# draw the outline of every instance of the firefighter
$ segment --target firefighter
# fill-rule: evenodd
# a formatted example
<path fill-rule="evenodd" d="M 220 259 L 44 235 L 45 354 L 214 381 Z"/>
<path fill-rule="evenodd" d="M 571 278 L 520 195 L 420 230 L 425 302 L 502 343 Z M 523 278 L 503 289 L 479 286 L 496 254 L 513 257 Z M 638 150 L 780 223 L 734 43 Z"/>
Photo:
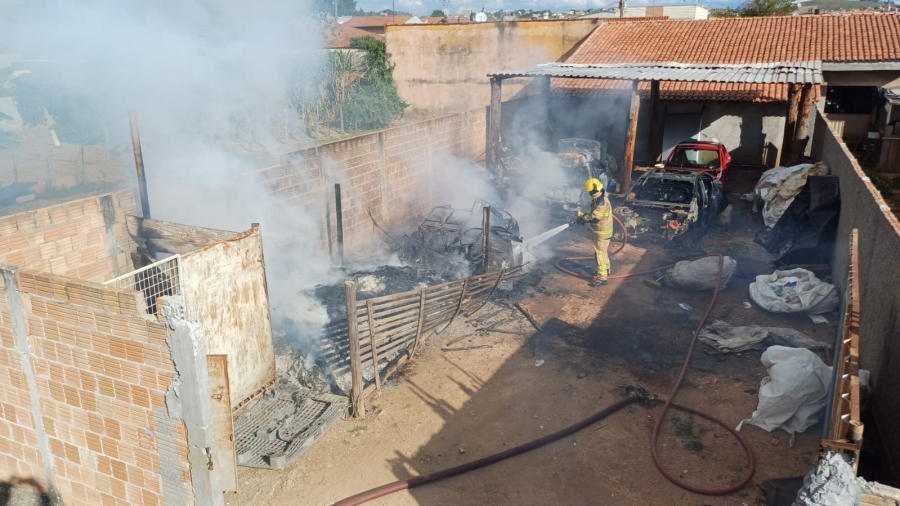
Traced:
<path fill-rule="evenodd" d="M 577 219 L 579 223 L 589 225 L 591 239 L 594 247 L 597 264 L 597 271 L 592 281 L 592 286 L 602 286 L 608 283 L 607 279 L 610 268 L 609 258 L 607 252 L 613 233 L 613 224 L 612 207 L 601 182 L 595 178 L 591 178 L 585 184 L 585 191 L 591 196 L 590 213 L 578 212 Z"/>

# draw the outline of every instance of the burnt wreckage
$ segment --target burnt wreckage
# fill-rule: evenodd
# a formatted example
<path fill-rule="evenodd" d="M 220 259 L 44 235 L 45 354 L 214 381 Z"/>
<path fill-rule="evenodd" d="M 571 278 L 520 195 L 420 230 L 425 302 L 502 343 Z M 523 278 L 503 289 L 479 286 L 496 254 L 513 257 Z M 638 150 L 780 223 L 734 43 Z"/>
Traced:
<path fill-rule="evenodd" d="M 754 241 L 770 252 L 781 255 L 777 261 L 778 265 L 815 264 L 831 264 L 833 247 L 836 240 L 838 220 L 840 213 L 840 190 L 838 177 L 826 176 L 809 176 L 804 187 L 791 203 L 777 223 L 770 229 L 763 229 L 756 234 Z"/>
<path fill-rule="evenodd" d="M 435 207 L 412 234 L 404 236 L 400 243 L 399 257 L 405 264 L 421 269 L 450 272 L 457 278 L 467 277 L 483 269 L 483 207 L 490 207 L 489 266 L 491 270 L 506 268 L 517 264 L 514 244 L 523 242 L 517 221 L 506 210 L 479 199 L 468 209 L 455 208 L 449 205 Z"/>
<path fill-rule="evenodd" d="M 548 187 L 543 198 L 543 204 L 549 208 L 552 213 L 568 218 L 573 213 L 579 210 L 585 205 L 583 188 L 584 182 L 590 179 L 599 179 L 604 187 L 614 192 L 615 186 L 611 176 L 616 170 L 615 158 L 607 153 L 607 143 L 585 139 L 569 138 L 559 140 L 556 158 L 565 180 L 563 184 Z"/>
<path fill-rule="evenodd" d="M 722 183 L 708 173 L 687 170 L 677 171 L 655 169 L 645 173 L 633 184 L 622 205 L 615 208 L 614 212 L 624 225 L 629 237 L 645 236 L 654 239 L 662 239 L 667 242 L 693 242 L 701 238 L 707 231 L 716 218 L 728 205 L 727 199 L 722 187 Z"/>

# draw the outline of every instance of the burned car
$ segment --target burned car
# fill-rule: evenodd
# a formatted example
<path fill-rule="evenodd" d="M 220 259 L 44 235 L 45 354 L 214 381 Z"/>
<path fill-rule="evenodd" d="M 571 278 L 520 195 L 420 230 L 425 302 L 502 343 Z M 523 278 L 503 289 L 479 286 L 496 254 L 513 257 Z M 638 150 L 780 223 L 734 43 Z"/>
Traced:
<path fill-rule="evenodd" d="M 451 272 L 458 278 L 466 277 L 479 272 L 482 268 L 483 246 L 483 207 L 491 206 L 489 245 L 490 249 L 489 260 L 491 270 L 506 268 L 515 265 L 514 244 L 522 242 L 517 221 L 504 209 L 479 199 L 468 209 L 456 208 L 448 205 L 435 207 L 412 234 L 402 237 L 398 257 L 407 265 L 422 269 Z"/>
<path fill-rule="evenodd" d="M 634 182 L 622 206 L 617 207 L 614 212 L 625 226 L 629 237 L 645 237 L 655 240 L 662 239 L 667 243 L 672 241 L 693 243 L 704 235 L 719 213 L 727 207 L 728 203 L 720 181 L 708 173 L 697 171 L 668 171 L 656 169 L 645 173 Z"/>
<path fill-rule="evenodd" d="M 606 143 L 587 139 L 568 138 L 559 141 L 556 159 L 563 175 L 563 183 L 548 187 L 544 193 L 545 204 L 550 208 L 553 213 L 566 217 L 579 210 L 584 205 L 580 201 L 584 195 L 583 186 L 585 181 L 592 178 L 599 179 L 611 192 L 615 192 L 615 183 L 612 176 L 617 170 L 615 158 L 608 154 Z"/>

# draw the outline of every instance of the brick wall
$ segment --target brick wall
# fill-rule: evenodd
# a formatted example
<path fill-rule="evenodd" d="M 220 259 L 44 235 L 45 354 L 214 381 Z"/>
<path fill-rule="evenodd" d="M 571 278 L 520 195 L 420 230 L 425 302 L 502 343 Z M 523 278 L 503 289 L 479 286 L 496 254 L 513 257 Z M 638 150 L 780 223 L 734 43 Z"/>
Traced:
<path fill-rule="evenodd" d="M 849 236 L 854 227 L 859 230 L 860 322 L 860 361 L 863 368 L 870 370 L 873 393 L 871 403 L 881 438 L 889 448 L 895 469 L 900 468 L 900 439 L 890 436 L 900 433 L 900 398 L 896 395 L 900 388 L 900 368 L 889 365 L 900 358 L 900 315 L 897 310 L 900 305 L 900 223 L 846 146 L 821 114 L 817 114 L 811 151 L 813 159 L 823 161 L 839 179 L 841 200 L 841 212 L 832 268 L 834 283 L 845 291 L 849 266 Z"/>
<path fill-rule="evenodd" d="M 133 247 L 125 227 L 125 216 L 136 214 L 136 199 L 132 189 L 85 198 L 26 212 L 0 217 L 0 262 L 25 268 L 97 282 L 102 282 L 132 270 L 131 252 Z"/>
<path fill-rule="evenodd" d="M 177 373 L 167 345 L 168 326 L 144 317 L 143 298 L 140 293 L 36 272 L 2 268 L 3 293 L 0 297 L 0 408 L 0 457 L 6 465 L 0 467 L 0 480 L 15 475 L 34 478 L 56 490 L 66 505 L 193 504 L 185 425 L 181 420 L 169 417 L 165 396 Z"/>
<path fill-rule="evenodd" d="M 483 108 L 472 111 L 401 126 L 286 155 L 280 164 L 257 171 L 267 182 L 271 191 L 303 209 L 310 216 L 321 216 L 321 239 L 326 242 L 326 229 L 330 227 L 332 244 L 336 244 L 336 226 L 334 214 L 334 183 L 341 183 L 345 246 L 349 252 L 359 248 L 373 236 L 374 231 L 368 212 L 383 226 L 399 225 L 425 213 L 433 206 L 446 203 L 436 201 L 432 182 L 434 171 L 441 171 L 440 160 L 445 157 L 473 159 L 484 154 L 486 117 Z"/>

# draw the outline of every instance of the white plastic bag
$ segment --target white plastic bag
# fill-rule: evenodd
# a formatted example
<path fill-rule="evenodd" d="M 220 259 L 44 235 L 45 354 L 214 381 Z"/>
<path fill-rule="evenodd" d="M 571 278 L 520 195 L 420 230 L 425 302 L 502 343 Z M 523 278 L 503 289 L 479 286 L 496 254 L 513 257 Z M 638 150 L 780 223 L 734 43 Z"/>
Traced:
<path fill-rule="evenodd" d="M 719 263 L 718 257 L 712 256 L 690 261 L 680 261 L 666 273 L 664 281 L 667 285 L 692 290 L 715 290 Z M 726 255 L 723 260 L 723 268 L 721 280 L 721 288 L 726 288 L 736 268 L 736 261 Z"/>
<path fill-rule="evenodd" d="M 839 303 L 839 296 L 836 288 L 832 285 L 819 280 L 812 272 L 799 268 L 785 271 L 776 270 L 772 275 L 760 275 L 756 277 L 756 281 L 749 285 L 749 293 L 752 300 L 765 309 L 774 313 L 786 313 L 807 312 L 811 314 L 819 314 L 828 312 L 837 308 Z"/>
<path fill-rule="evenodd" d="M 831 367 L 827 366 L 814 353 L 807 349 L 771 346 L 763 354 L 760 361 L 768 368 L 768 377 L 762 380 L 759 392 L 759 405 L 749 419 L 743 420 L 735 429 L 740 430 L 745 422 L 770 431 L 780 428 L 792 435 L 791 444 L 794 435 L 817 423 L 826 405 L 831 375 Z"/>
<path fill-rule="evenodd" d="M 755 194 L 764 202 L 763 213 L 763 218 L 766 226 L 771 228 L 778 222 L 797 194 L 801 191 L 810 175 L 828 175 L 828 169 L 822 162 L 814 164 L 804 164 L 788 167 L 776 167 L 763 173 L 754 190 Z"/>

